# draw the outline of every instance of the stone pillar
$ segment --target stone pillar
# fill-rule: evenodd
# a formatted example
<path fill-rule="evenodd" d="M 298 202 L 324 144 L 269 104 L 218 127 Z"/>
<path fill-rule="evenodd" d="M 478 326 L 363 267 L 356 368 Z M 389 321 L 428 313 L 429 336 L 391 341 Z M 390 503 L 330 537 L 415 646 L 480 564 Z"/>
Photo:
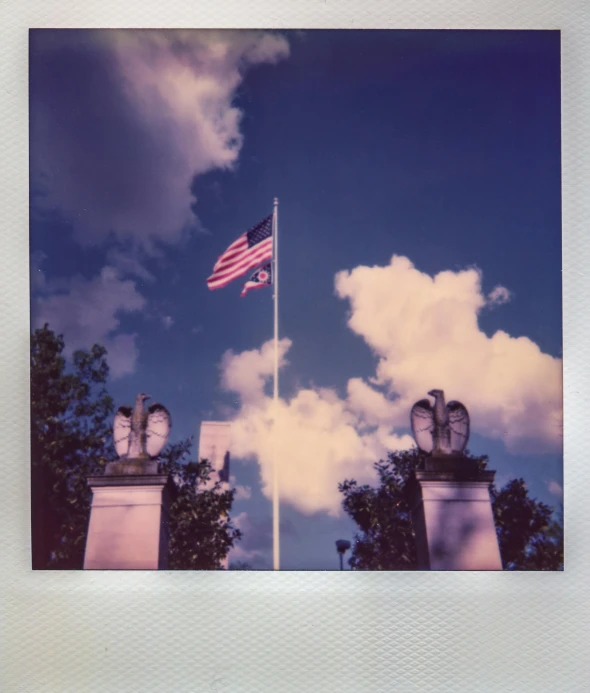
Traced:
<path fill-rule="evenodd" d="M 154 570 L 167 568 L 169 532 L 168 527 L 168 510 L 170 499 L 169 475 L 159 474 L 157 462 L 149 460 L 122 460 L 107 464 L 104 476 L 89 477 L 88 481 L 93 493 L 93 497 L 85 552 L 84 569 Z"/>
<path fill-rule="evenodd" d="M 416 471 L 413 486 L 413 520 L 417 548 L 418 568 L 429 570 L 502 570 L 502 566 L 492 510 L 489 488 L 495 476 L 495 471 L 479 471 L 476 463 L 462 456 L 428 457 L 423 470 Z"/>

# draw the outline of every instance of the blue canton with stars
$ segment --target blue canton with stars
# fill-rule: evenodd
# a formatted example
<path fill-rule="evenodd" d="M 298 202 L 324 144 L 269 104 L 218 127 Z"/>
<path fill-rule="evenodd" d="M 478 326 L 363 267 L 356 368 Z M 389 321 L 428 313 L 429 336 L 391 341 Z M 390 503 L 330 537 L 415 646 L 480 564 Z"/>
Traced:
<path fill-rule="evenodd" d="M 247 237 L 248 247 L 251 248 L 259 243 L 272 236 L 272 215 L 270 215 L 247 232 Z"/>

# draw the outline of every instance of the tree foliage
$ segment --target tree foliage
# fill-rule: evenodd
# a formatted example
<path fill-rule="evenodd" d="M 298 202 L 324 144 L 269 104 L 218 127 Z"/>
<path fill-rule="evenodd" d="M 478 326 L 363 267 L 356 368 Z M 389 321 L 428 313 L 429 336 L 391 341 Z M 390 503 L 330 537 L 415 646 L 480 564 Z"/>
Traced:
<path fill-rule="evenodd" d="M 102 474 L 107 461 L 116 457 L 112 441 L 112 424 L 113 402 L 106 390 L 108 371 L 105 348 L 96 345 L 89 351 L 76 351 L 69 365 L 64 356 L 64 340 L 45 325 L 31 336 L 31 424 L 32 560 L 34 569 L 82 569 L 92 494 L 87 482 L 87 476 Z M 173 482 L 170 516 L 170 543 L 169 566 L 174 569 L 208 569 L 219 568 L 230 547 L 241 536 L 229 518 L 234 492 L 222 488 L 219 482 L 204 487 L 212 472 L 209 463 L 189 461 L 191 440 L 167 446 L 160 457 L 162 472 L 170 474 Z"/>
<path fill-rule="evenodd" d="M 229 515 L 232 505 L 235 489 L 224 489 L 218 478 L 213 485 L 206 484 L 214 473 L 206 459 L 198 462 L 188 460 L 192 441 L 187 440 L 167 447 L 161 455 L 162 465 L 162 473 L 169 473 L 174 483 L 173 498 L 170 507 L 169 569 L 194 570 L 219 569 L 229 550 L 241 536 L 240 531 L 233 525 Z"/>
<path fill-rule="evenodd" d="M 376 487 L 365 485 L 359 486 L 355 480 L 346 480 L 338 487 L 343 496 L 343 508 L 358 526 L 349 565 L 356 570 L 411 570 L 416 568 L 416 550 L 408 485 L 412 472 L 422 467 L 426 456 L 420 450 L 391 452 L 386 460 L 375 464 L 379 482 Z M 490 492 L 499 545 L 504 569 L 513 570 L 563 570 L 563 522 L 555 518 L 550 507 L 529 497 L 524 479 L 514 479 L 499 490 L 492 486 Z M 482 470 L 487 467 L 487 457 L 474 457 L 470 455 Z"/>
<path fill-rule="evenodd" d="M 559 517 L 555 517 L 552 507 L 529 497 L 524 479 L 520 478 L 509 482 L 499 491 L 493 486 L 491 490 L 492 504 L 504 569 L 512 570 L 563 570 L 563 523 Z"/>
<path fill-rule="evenodd" d="M 395 570 L 414 569 L 416 562 L 416 553 L 410 506 L 405 491 L 406 484 L 412 471 L 420 461 L 417 455 L 411 452 L 403 451 L 390 455 L 387 461 L 379 461 L 374 465 L 378 475 L 379 483 L 376 488 L 368 485 L 359 486 L 355 480 L 345 480 L 339 487 L 340 492 L 344 494 L 343 508 L 359 527 L 360 532 L 356 535 L 353 544 L 352 555 L 348 562 L 353 569 L 378 570 Z"/>
<path fill-rule="evenodd" d="M 105 388 L 108 371 L 105 348 L 96 345 L 89 351 L 75 351 L 69 368 L 63 355 L 64 343 L 62 336 L 56 336 L 46 325 L 41 329 L 37 329 L 31 337 L 31 422 L 32 560 L 34 568 L 77 568 L 82 566 L 91 495 L 86 480 L 88 475 L 100 473 L 111 448 L 109 418 L 113 410 L 113 403 Z"/>

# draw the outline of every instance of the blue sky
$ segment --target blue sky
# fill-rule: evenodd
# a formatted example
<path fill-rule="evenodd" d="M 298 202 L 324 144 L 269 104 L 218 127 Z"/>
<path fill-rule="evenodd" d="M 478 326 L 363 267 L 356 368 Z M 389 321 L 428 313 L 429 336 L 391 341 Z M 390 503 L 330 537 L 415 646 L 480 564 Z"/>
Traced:
<path fill-rule="evenodd" d="M 393 447 L 408 447 L 408 408 L 431 387 L 443 386 L 448 397 L 461 399 L 472 413 L 471 451 L 489 454 L 500 485 L 513 476 L 524 476 L 533 495 L 555 506 L 561 501 L 561 253 L 559 32 L 469 31 L 143 32 L 32 31 L 30 66 L 32 323 L 48 322 L 74 347 L 107 344 L 112 372 L 110 388 L 117 404 L 131 403 L 138 391 L 148 391 L 172 411 L 174 440 L 197 434 L 201 420 L 233 420 L 235 433 L 232 474 L 241 490 L 233 509 L 246 535 L 235 556 L 263 569 L 271 566 L 269 464 L 264 432 L 271 388 L 267 342 L 272 336 L 272 291 L 264 289 L 240 298 L 241 280 L 213 293 L 204 283 L 217 257 L 239 235 L 270 213 L 274 196 L 280 199 L 280 334 L 287 363 L 281 370 L 283 438 L 283 569 L 334 569 L 338 564 L 334 540 L 353 537 L 354 525 L 339 513 L 337 482 L 351 476 L 371 482 L 371 463 Z"/>

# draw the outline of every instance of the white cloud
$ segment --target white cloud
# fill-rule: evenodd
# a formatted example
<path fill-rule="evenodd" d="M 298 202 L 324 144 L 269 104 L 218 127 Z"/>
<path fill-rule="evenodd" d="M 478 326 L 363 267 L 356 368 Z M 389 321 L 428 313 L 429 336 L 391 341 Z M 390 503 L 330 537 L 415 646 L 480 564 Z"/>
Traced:
<path fill-rule="evenodd" d="M 364 422 L 368 425 L 389 425 L 395 416 L 395 404 L 387 399 L 385 395 L 367 384 L 360 378 L 353 378 L 348 381 L 347 390 L 349 407 L 358 415 L 360 420 Z"/>
<path fill-rule="evenodd" d="M 505 287 L 498 285 L 488 294 L 487 299 L 487 303 L 489 307 L 495 306 L 502 305 L 510 301 L 512 296 L 510 291 Z"/>
<path fill-rule="evenodd" d="M 373 463 L 386 456 L 388 450 L 405 449 L 414 445 L 411 436 L 401 434 L 408 428 L 410 407 L 435 387 L 444 389 L 448 399 L 461 399 L 471 413 L 472 429 L 480 435 L 502 439 L 511 451 L 552 451 L 560 448 L 562 415 L 561 360 L 542 353 L 536 344 L 524 337 L 515 338 L 501 331 L 488 338 L 478 327 L 478 313 L 487 303 L 482 293 L 480 272 L 474 269 L 457 272 L 442 272 L 433 277 L 418 271 L 407 258 L 394 256 L 386 267 L 360 267 L 336 275 L 336 293 L 350 302 L 349 327 L 362 337 L 377 357 L 376 374 L 369 382 L 353 377 L 348 381 L 346 398 L 327 388 L 300 388 L 291 399 L 281 399 L 275 412 L 265 385 L 271 381 L 273 357 L 272 340 L 258 349 L 239 353 L 227 352 L 222 359 L 222 386 L 238 394 L 240 406 L 232 426 L 232 455 L 259 462 L 264 494 L 270 497 L 272 485 L 273 440 L 271 435 L 273 415 L 277 417 L 277 450 L 281 465 L 280 496 L 303 513 L 323 511 L 336 515 L 341 511 L 341 498 L 337 488 L 339 482 L 351 477 L 362 483 L 374 481 Z M 283 338 L 279 347 L 283 365 L 291 341 Z"/>
<path fill-rule="evenodd" d="M 346 478 L 355 477 L 361 482 L 374 479 L 373 463 L 385 455 L 388 449 L 409 448 L 413 440 L 408 436 L 397 437 L 387 426 L 362 432 L 362 421 L 346 402 L 330 389 L 301 389 L 290 401 L 280 400 L 277 412 L 277 451 L 281 465 L 280 489 L 282 498 L 303 512 L 309 513 L 325 511 L 333 515 L 339 514 L 341 500 L 337 484 Z M 273 344 L 270 340 L 259 349 L 236 354 L 230 352 L 223 357 L 223 383 L 226 389 L 239 393 L 242 404 L 239 414 L 232 424 L 232 454 L 243 459 L 254 458 L 259 462 L 264 493 L 270 497 L 272 484 L 273 446 L 272 431 L 273 403 L 272 398 L 264 394 L 264 384 L 271 378 L 273 359 Z M 290 340 L 281 340 L 281 356 L 290 346 Z"/>
<path fill-rule="evenodd" d="M 221 363 L 222 379 L 222 387 L 227 390 L 238 392 L 241 396 L 244 402 L 259 401 L 263 394 L 265 383 L 272 374 L 274 366 L 274 343 L 270 340 L 259 350 L 255 349 L 236 354 L 230 349 L 223 355 Z M 283 339 L 279 341 L 278 350 L 279 366 L 283 366 L 285 362 L 285 355 L 291 344 L 291 340 Z"/>
<path fill-rule="evenodd" d="M 392 423 L 398 426 L 407 424 L 410 406 L 434 387 L 443 389 L 449 399 L 460 399 L 470 411 L 473 429 L 481 435 L 502 439 L 511 451 L 554 450 L 560 449 L 562 434 L 562 361 L 542 352 L 536 344 L 526 337 L 513 337 L 500 330 L 489 338 L 478 326 L 478 314 L 487 302 L 481 290 L 481 274 L 474 269 L 457 272 L 442 272 L 433 277 L 417 270 L 407 258 L 394 256 L 389 265 L 382 267 L 361 267 L 338 273 L 335 283 L 337 295 L 350 303 L 349 327 L 363 338 L 378 358 L 376 381 L 398 397 L 393 403 L 383 400 L 379 410 L 387 413 Z"/>
<path fill-rule="evenodd" d="M 134 334 L 117 334 L 120 314 L 144 309 L 145 302 L 133 282 L 123 281 L 125 275 L 147 283 L 155 279 L 142 260 L 159 254 L 157 243 L 178 243 L 197 223 L 191 208 L 194 202 L 194 177 L 215 169 L 230 169 L 236 164 L 242 143 L 240 124 L 242 114 L 234 98 L 248 68 L 263 63 L 274 63 L 289 55 L 288 42 L 279 34 L 257 31 L 113 31 L 32 32 L 31 37 L 31 174 L 34 191 L 34 214 L 59 213 L 72 225 L 76 239 L 85 243 L 110 241 L 106 267 L 99 277 L 89 282 L 79 278 L 47 285 L 37 257 L 32 276 L 33 287 L 45 294 L 35 300 L 34 311 L 38 323 L 48 320 L 54 329 L 65 334 L 68 349 L 88 346 L 96 341 L 107 346 L 112 376 L 117 377 L 133 372 L 138 355 Z M 172 327 L 173 317 L 164 314 L 161 318 L 164 329 Z"/>
<path fill-rule="evenodd" d="M 132 280 L 122 280 L 114 268 L 107 266 L 93 280 L 87 280 L 81 277 L 74 277 L 69 280 L 46 284 L 47 293 L 35 298 L 33 311 L 35 328 L 47 323 L 55 333 L 64 335 L 67 356 L 77 349 L 86 349 L 97 343 L 107 347 L 111 375 L 116 378 L 129 374 L 134 371 L 138 353 L 135 341 L 137 335 L 129 333 L 117 333 L 120 327 L 120 318 L 122 314 L 141 311 L 145 305 L 145 298 L 137 292 L 135 284 Z"/>
<path fill-rule="evenodd" d="M 114 233 L 120 240 L 131 241 L 151 250 L 155 241 L 178 242 L 195 222 L 191 207 L 194 198 L 190 188 L 194 176 L 216 169 L 229 169 L 235 165 L 242 143 L 240 124 L 242 113 L 234 101 L 245 72 L 259 63 L 273 63 L 289 55 L 288 43 L 281 35 L 257 31 L 118 31 L 60 32 L 37 32 L 32 35 L 31 109 L 32 167 L 36 187 L 42 187 L 45 194 L 35 198 L 47 209 L 57 208 L 74 227 L 78 238 L 104 240 Z M 75 69 L 63 70 L 64 62 L 75 63 Z"/>
<path fill-rule="evenodd" d="M 252 494 L 251 487 L 247 486 L 238 485 L 234 487 L 236 492 L 235 495 L 235 500 L 246 500 L 250 499 Z"/>
<path fill-rule="evenodd" d="M 563 488 L 558 482 L 554 480 L 550 480 L 547 485 L 548 489 L 551 494 L 561 498 L 563 497 Z"/>

